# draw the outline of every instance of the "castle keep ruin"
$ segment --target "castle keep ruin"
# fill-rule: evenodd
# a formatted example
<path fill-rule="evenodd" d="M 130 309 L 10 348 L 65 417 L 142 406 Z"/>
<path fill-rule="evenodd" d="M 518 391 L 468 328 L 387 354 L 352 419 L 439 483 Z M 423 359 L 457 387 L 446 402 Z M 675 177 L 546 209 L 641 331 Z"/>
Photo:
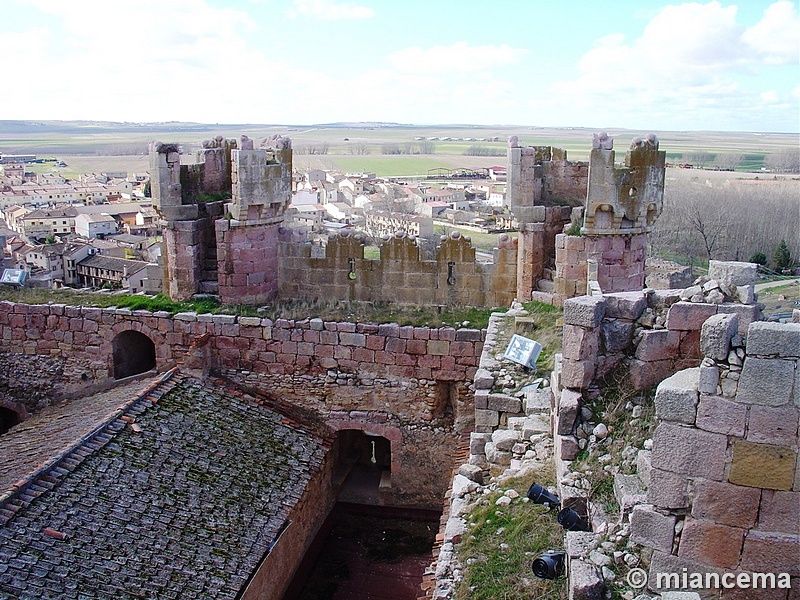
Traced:
<path fill-rule="evenodd" d="M 642 290 L 647 233 L 663 207 L 664 156 L 654 135 L 634 140 L 623 167 L 615 167 L 613 143 L 605 134 L 598 135 L 588 163 L 568 161 L 565 151 L 547 146 L 521 147 L 515 135 L 508 142 L 508 203 L 519 229 L 519 239 L 500 236 L 492 264 L 478 264 L 468 236 L 441 237 L 434 260 L 422 260 L 416 239 L 402 232 L 381 238 L 381 260 L 364 259 L 364 235 L 346 232 L 332 236 L 325 248 L 311 246 L 302 230 L 289 230 L 282 225 L 292 191 L 292 140 L 278 136 L 262 140 L 259 148 L 245 135 L 238 141 L 219 138 L 205 142 L 195 156 L 181 158 L 176 144 L 150 144 L 153 199 L 165 222 L 165 288 L 171 298 L 182 301 L 198 293 L 218 293 L 224 304 L 261 303 L 278 298 L 389 301 L 408 304 L 506 306 L 514 299 L 536 299 L 560 305 L 568 298 L 585 293 L 592 280 L 605 292 Z M 578 230 L 564 234 L 566 226 L 583 224 Z"/>

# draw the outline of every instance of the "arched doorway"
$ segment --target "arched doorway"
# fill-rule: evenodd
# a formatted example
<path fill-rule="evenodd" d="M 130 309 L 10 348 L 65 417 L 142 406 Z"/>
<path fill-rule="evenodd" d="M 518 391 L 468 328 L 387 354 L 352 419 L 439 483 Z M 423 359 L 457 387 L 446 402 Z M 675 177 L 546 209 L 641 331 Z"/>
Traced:
<path fill-rule="evenodd" d="M 391 488 L 391 445 L 389 440 L 382 436 L 366 433 L 361 430 L 349 429 L 338 431 L 337 436 L 338 458 L 337 470 L 343 484 L 339 496 L 340 501 L 381 505 L 380 492 Z"/>
<path fill-rule="evenodd" d="M 156 367 L 155 352 L 155 346 L 153 342 L 148 336 L 134 330 L 128 330 L 120 333 L 113 339 L 112 346 L 114 369 L 114 379 L 121 379 L 149 371 Z"/>
<path fill-rule="evenodd" d="M 23 418 L 19 413 L 5 406 L 0 406 L 0 435 L 5 433 L 14 426 L 22 422 Z"/>

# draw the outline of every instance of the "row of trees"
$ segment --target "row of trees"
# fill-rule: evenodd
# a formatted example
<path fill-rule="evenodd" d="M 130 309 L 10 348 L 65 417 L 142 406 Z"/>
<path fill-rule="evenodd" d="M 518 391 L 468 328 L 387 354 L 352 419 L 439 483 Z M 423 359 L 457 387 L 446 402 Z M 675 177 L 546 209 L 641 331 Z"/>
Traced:
<path fill-rule="evenodd" d="M 745 162 L 746 158 L 745 154 L 734 152 L 713 154 L 704 150 L 699 150 L 685 153 L 681 156 L 681 162 L 703 168 L 714 167 L 724 170 L 734 170 Z M 770 153 L 764 157 L 763 162 L 764 168 L 771 172 L 780 173 L 800 173 L 800 151 L 787 149 Z"/>
<path fill-rule="evenodd" d="M 483 156 L 487 157 L 492 156 L 506 156 L 507 152 L 505 148 L 497 148 L 478 145 L 471 145 L 463 154 L 467 156 Z"/>
<path fill-rule="evenodd" d="M 315 144 L 300 145 L 293 147 L 293 153 L 301 155 L 327 155 L 330 147 L 328 142 L 315 143 Z"/>
<path fill-rule="evenodd" d="M 415 142 L 406 142 L 402 144 L 396 143 L 385 143 L 381 145 L 381 153 L 385 155 L 426 155 L 435 153 L 435 143 L 428 141 L 423 140 Z"/>
<path fill-rule="evenodd" d="M 675 259 L 685 264 L 695 264 L 712 259 L 749 261 L 762 255 L 764 262 L 779 270 L 791 266 L 791 256 L 800 257 L 800 194 L 800 185 L 797 181 L 731 180 L 711 186 L 694 178 L 690 180 L 673 179 L 667 183 L 664 196 L 664 209 L 650 236 L 651 252 L 657 255 Z M 786 249 L 779 254 L 784 258 L 776 259 L 776 252 L 782 241 Z"/>

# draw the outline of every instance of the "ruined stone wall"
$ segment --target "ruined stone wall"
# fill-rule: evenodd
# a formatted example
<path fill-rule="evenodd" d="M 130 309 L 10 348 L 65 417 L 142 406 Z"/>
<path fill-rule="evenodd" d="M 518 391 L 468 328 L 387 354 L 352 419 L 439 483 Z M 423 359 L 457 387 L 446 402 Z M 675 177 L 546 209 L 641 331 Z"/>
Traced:
<path fill-rule="evenodd" d="M 507 306 L 514 299 L 516 279 L 516 241 L 505 235 L 499 237 L 494 264 L 476 263 L 475 250 L 468 239 L 457 232 L 443 238 L 433 261 L 420 260 L 420 250 L 414 238 L 403 233 L 383 239 L 380 260 L 364 259 L 364 236 L 347 232 L 330 237 L 325 249 L 300 242 L 287 230 L 280 247 L 280 297 L 285 298 L 379 301 L 421 305 Z"/>
<path fill-rule="evenodd" d="M 157 370 L 177 365 L 190 372 L 220 371 L 279 400 L 313 411 L 336 429 L 357 427 L 392 440 L 393 464 L 391 498 L 395 504 L 436 506 L 448 483 L 457 432 L 472 425 L 474 415 L 469 384 L 476 372 L 484 337 L 479 330 L 326 322 L 316 318 L 297 321 L 206 314 L 157 312 L 48 305 L 30 305 L 0 302 L 0 334 L 3 340 L 3 363 L 9 370 L 4 376 L 19 389 L 23 375 L 13 370 L 17 357 L 40 357 L 60 370 L 59 391 L 65 395 L 113 381 L 112 341 L 117 334 L 130 330 L 146 334 L 155 344 Z"/>
<path fill-rule="evenodd" d="M 517 264 L 517 287 L 516 296 L 521 302 L 530 300 L 541 279 L 552 280 L 552 275 L 556 265 L 556 238 L 573 219 L 573 209 L 566 206 L 548 207 L 538 206 L 529 211 L 530 222 L 519 223 L 519 230 Z"/>
<path fill-rule="evenodd" d="M 795 589 L 800 583 L 800 466 L 798 462 L 800 403 L 798 371 L 800 360 L 800 324 L 751 323 L 747 329 L 746 340 L 739 334 L 741 325 L 737 314 L 719 314 L 709 317 L 702 326 L 701 343 L 705 357 L 700 367 L 680 372 L 660 383 L 655 397 L 656 417 L 660 422 L 654 434 L 647 504 L 635 507 L 631 520 L 631 540 L 654 550 L 650 566 L 650 587 L 656 587 L 656 573 L 707 572 L 788 573 Z M 763 597 L 785 597 L 785 589 L 774 596 Z"/>
<path fill-rule="evenodd" d="M 587 283 L 590 276 L 588 272 L 589 261 L 593 261 L 597 266 L 596 280 L 603 292 L 609 293 L 641 290 L 644 286 L 645 272 L 645 259 L 647 239 L 646 234 L 605 236 L 574 236 L 560 233 L 555 240 L 555 270 L 552 303 L 556 305 L 562 305 L 566 299 L 587 293 Z"/>

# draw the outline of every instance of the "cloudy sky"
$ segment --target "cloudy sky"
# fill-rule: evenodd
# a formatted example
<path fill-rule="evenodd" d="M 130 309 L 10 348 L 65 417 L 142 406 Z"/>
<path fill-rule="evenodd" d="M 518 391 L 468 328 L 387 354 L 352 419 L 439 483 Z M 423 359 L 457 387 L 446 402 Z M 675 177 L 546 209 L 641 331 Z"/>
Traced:
<path fill-rule="evenodd" d="M 344 121 L 383 121 L 423 124 L 463 123 L 669 130 L 725 130 L 797 132 L 800 125 L 800 19 L 796 0 L 746 0 L 676 3 L 655 0 L 575 0 L 563 2 L 524 0 L 2 0 L 0 47 L 5 72 L 0 94 L 0 119 L 37 119 L 305 124 Z"/>

